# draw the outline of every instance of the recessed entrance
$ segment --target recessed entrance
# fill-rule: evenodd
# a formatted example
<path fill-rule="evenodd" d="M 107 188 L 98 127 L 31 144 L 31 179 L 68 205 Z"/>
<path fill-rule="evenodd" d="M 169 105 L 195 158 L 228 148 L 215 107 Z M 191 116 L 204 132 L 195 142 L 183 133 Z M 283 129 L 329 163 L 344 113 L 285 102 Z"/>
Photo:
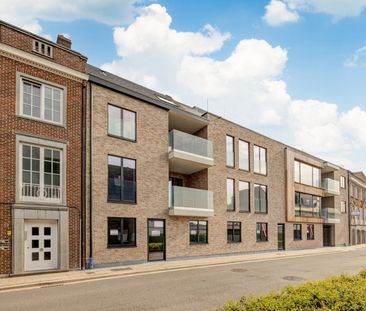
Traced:
<path fill-rule="evenodd" d="M 325 247 L 334 246 L 334 225 L 326 224 L 324 224 L 323 227 L 323 246 Z"/>
<path fill-rule="evenodd" d="M 58 244 L 57 221 L 26 221 L 24 225 L 25 227 L 25 271 L 31 271 L 46 270 L 57 269 L 58 265 Z"/>
<path fill-rule="evenodd" d="M 152 261 L 165 260 L 166 256 L 165 251 L 165 220 L 161 219 L 148 219 L 148 261 Z"/>

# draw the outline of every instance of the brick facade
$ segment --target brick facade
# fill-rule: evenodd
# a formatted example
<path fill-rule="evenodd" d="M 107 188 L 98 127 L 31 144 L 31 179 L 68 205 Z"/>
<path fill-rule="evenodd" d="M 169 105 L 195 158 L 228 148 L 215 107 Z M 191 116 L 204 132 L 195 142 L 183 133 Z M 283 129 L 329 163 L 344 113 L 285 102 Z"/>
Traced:
<path fill-rule="evenodd" d="M 287 165 L 286 152 L 287 146 L 283 144 L 212 114 L 207 115 L 208 125 L 193 134 L 212 141 L 214 147 L 213 151 L 214 166 L 189 175 L 175 172 L 169 169 L 168 146 L 169 111 L 99 85 L 93 84 L 92 100 L 93 164 L 93 258 L 96 265 L 114 264 L 147 260 L 148 253 L 147 238 L 147 219 L 165 219 L 166 229 L 166 259 L 195 256 L 277 250 L 278 246 L 277 233 L 277 224 L 285 224 L 285 249 L 303 249 L 323 246 L 323 219 L 315 218 L 287 219 L 287 196 L 294 197 L 295 181 L 289 193 L 286 178 Z M 184 187 L 208 190 L 214 193 L 214 217 L 204 217 L 170 216 L 168 212 L 168 177 L 181 178 Z M 107 203 L 107 194 L 108 154 L 135 159 L 137 164 L 137 204 Z M 133 142 L 109 136 L 107 111 L 109 103 L 136 112 L 137 120 L 137 141 Z M 107 217 L 121 217 L 136 218 L 136 247 L 109 248 L 107 244 Z M 189 240 L 189 220 L 208 220 L 208 244 L 191 244 Z M 254 184 L 266 185 L 268 190 L 268 214 L 254 213 Z M 266 148 L 267 152 L 268 170 L 266 176 L 254 173 L 254 144 Z M 334 225 L 334 244 L 339 245 L 348 244 L 348 214 L 341 214 L 341 223 Z M 250 182 L 250 213 L 239 212 L 239 181 Z M 244 171 L 239 169 L 239 153 L 238 146 L 239 138 L 249 143 L 250 170 Z M 227 243 L 227 221 L 241 222 L 241 243 Z M 231 168 L 226 166 L 226 134 L 235 138 L 235 167 Z M 235 211 L 227 211 L 226 182 L 227 177 L 235 180 Z M 259 243 L 256 239 L 256 222 L 268 223 L 268 241 Z M 347 190 L 342 189 L 340 196 L 327 198 L 332 206 L 339 208 L 340 200 L 347 200 Z M 294 224 L 302 224 L 302 240 L 294 240 L 293 234 Z M 314 224 L 314 239 L 307 240 L 307 224 Z M 303 154 L 303 158 L 311 163 L 323 164 L 322 160 Z M 337 180 L 348 171 L 342 169 L 329 176 Z M 323 190 L 313 188 L 314 192 L 323 194 Z"/>
<path fill-rule="evenodd" d="M 102 80 L 108 75 L 104 72 L 97 82 L 89 82 L 86 86 L 87 117 L 86 158 L 87 173 L 86 180 L 86 218 L 93 221 L 86 223 L 86 257 L 91 255 L 89 230 L 91 225 L 94 264 L 99 265 L 146 261 L 148 256 L 148 219 L 164 219 L 166 228 L 166 259 L 174 258 L 260 251 L 273 251 L 278 249 L 278 224 L 285 225 L 285 249 L 298 249 L 322 247 L 324 242 L 324 227 L 331 227 L 331 245 L 346 245 L 350 243 L 350 205 L 363 209 L 364 200 L 356 196 L 349 195 L 350 187 L 366 185 L 365 177 L 357 174 L 350 180 L 348 171 L 338 166 L 321 176 L 339 181 L 342 175 L 346 178 L 346 187 L 340 189 L 339 195 L 325 196 L 323 188 L 294 183 L 294 164 L 295 158 L 323 170 L 326 162 L 215 115 L 202 112 L 177 102 L 157 104 L 157 93 L 127 81 L 123 89 L 118 89 L 118 78 L 112 77 L 107 86 Z M 11 26 L 0 21 L 0 233 L 0 274 L 24 273 L 24 243 L 18 219 L 50 219 L 47 215 L 56 215 L 61 210 L 64 216 L 56 216 L 67 221 L 67 232 L 60 236 L 60 248 L 68 248 L 60 254 L 68 257 L 58 269 L 79 269 L 81 264 L 82 174 L 82 110 L 83 88 L 88 77 L 85 57 L 74 51 Z M 66 144 L 66 200 L 63 206 L 32 203 L 20 205 L 17 199 L 17 139 L 19 135 Z M 22 74 L 37 80 L 56 84 L 66 88 L 66 122 L 62 125 L 56 125 L 20 116 L 18 107 L 19 95 L 19 77 Z M 169 130 L 174 129 L 174 124 L 184 128 L 192 126 L 190 134 L 212 141 L 214 164 L 188 175 L 174 171 L 168 157 Z M 169 216 L 169 177 L 182 179 L 184 187 L 210 191 L 213 195 L 214 216 Z M 133 204 L 108 202 L 108 154 L 136 160 L 137 201 Z M 339 217 L 339 223 L 328 223 L 323 218 L 295 216 L 294 191 L 320 196 L 323 205 L 339 211 L 342 202 L 346 203 L 346 209 Z M 136 113 L 136 141 L 125 140 L 108 135 L 108 103 Z M 136 218 L 136 247 L 108 247 L 108 217 Z M 189 220 L 208 220 L 208 244 L 190 244 Z M 267 185 L 268 213 L 259 214 L 255 212 L 254 184 Z M 267 149 L 267 172 L 264 176 L 254 172 L 254 145 Z M 239 212 L 239 181 L 249 182 L 250 186 L 250 212 Z M 227 243 L 227 221 L 241 222 L 241 243 Z M 249 171 L 239 169 L 239 139 L 249 143 Z M 235 145 L 235 167 L 226 167 L 226 135 L 233 136 Z M 235 180 L 235 211 L 227 211 L 226 178 Z M 53 47 L 53 58 L 40 55 L 32 50 L 35 39 Z M 366 241 L 366 229 L 358 227 L 366 223 L 354 223 L 352 234 L 353 244 Z M 256 238 L 256 223 L 268 223 L 268 241 L 258 242 Z M 301 224 L 302 240 L 294 240 L 294 224 Z M 314 240 L 306 239 L 308 223 L 314 225 Z M 130 92 L 140 93 L 144 98 L 133 96 Z"/>
<path fill-rule="evenodd" d="M 351 173 L 349 179 L 349 200 L 350 226 L 351 244 L 353 245 L 366 243 L 366 179 L 365 175 L 361 171 L 356 173 Z"/>
<path fill-rule="evenodd" d="M 82 93 L 82 81 L 78 79 L 71 79 L 61 73 L 57 74 L 53 68 L 47 68 L 41 69 L 36 59 L 32 61 L 13 57 L 0 49 L 0 146 L 1 150 L 0 157 L 0 174 L 1 178 L 0 189 L 0 239 L 9 240 L 9 250 L 0 250 L 0 274 L 7 274 L 12 273 L 12 226 L 12 209 L 16 201 L 16 135 L 19 134 L 42 138 L 48 140 L 65 142 L 67 145 L 66 196 L 66 204 L 69 214 L 69 268 L 74 269 L 80 268 L 80 224 L 81 202 L 81 147 Z M 19 96 L 17 86 L 18 74 L 25 74 L 35 79 L 39 79 L 60 85 L 67 88 L 66 109 L 67 113 L 65 126 L 52 125 L 36 120 L 28 119 L 17 115 L 17 100 Z M 33 37 L 6 25 L 0 24 L 0 43 L 12 47 L 19 49 L 32 55 L 32 43 Z M 54 46 L 54 62 L 79 71 L 85 71 L 86 59 L 72 52 L 67 51 L 60 47 Z"/>

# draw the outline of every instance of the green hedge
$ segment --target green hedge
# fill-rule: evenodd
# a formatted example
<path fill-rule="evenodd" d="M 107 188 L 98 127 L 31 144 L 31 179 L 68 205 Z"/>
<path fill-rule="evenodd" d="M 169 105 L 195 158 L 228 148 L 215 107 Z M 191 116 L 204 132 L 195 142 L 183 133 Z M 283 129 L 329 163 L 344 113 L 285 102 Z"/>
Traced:
<path fill-rule="evenodd" d="M 284 287 L 279 293 L 274 292 L 263 296 L 255 296 L 243 297 L 239 302 L 228 302 L 228 304 L 219 310 L 224 311 L 255 311 L 310 310 L 340 310 L 345 311 L 366 310 L 366 268 L 357 275 L 343 275 L 330 278 L 321 281 L 309 282 L 302 285 Z"/>

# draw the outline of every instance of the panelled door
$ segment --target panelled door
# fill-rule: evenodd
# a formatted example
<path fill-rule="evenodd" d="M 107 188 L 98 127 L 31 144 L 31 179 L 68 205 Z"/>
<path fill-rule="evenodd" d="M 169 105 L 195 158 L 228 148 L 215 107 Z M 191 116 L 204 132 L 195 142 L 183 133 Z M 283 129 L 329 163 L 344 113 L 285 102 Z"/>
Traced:
<path fill-rule="evenodd" d="M 25 271 L 29 271 L 48 270 L 57 269 L 58 265 L 58 242 L 57 221 L 25 221 Z"/>

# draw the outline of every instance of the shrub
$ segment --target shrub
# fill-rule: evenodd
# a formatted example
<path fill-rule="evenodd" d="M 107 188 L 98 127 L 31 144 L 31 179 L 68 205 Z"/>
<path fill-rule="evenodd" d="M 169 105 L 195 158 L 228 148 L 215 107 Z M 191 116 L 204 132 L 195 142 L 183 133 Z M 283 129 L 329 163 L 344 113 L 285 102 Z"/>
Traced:
<path fill-rule="evenodd" d="M 308 282 L 302 285 L 284 287 L 280 292 L 273 292 L 263 296 L 254 296 L 242 297 L 241 301 L 233 302 L 228 302 L 224 307 L 219 310 L 224 311 L 278 311 L 287 310 L 291 311 L 300 310 L 322 310 L 326 311 L 330 310 L 347 311 L 360 311 L 366 310 L 366 268 L 357 275 L 343 275 L 330 278 L 320 281 Z"/>

